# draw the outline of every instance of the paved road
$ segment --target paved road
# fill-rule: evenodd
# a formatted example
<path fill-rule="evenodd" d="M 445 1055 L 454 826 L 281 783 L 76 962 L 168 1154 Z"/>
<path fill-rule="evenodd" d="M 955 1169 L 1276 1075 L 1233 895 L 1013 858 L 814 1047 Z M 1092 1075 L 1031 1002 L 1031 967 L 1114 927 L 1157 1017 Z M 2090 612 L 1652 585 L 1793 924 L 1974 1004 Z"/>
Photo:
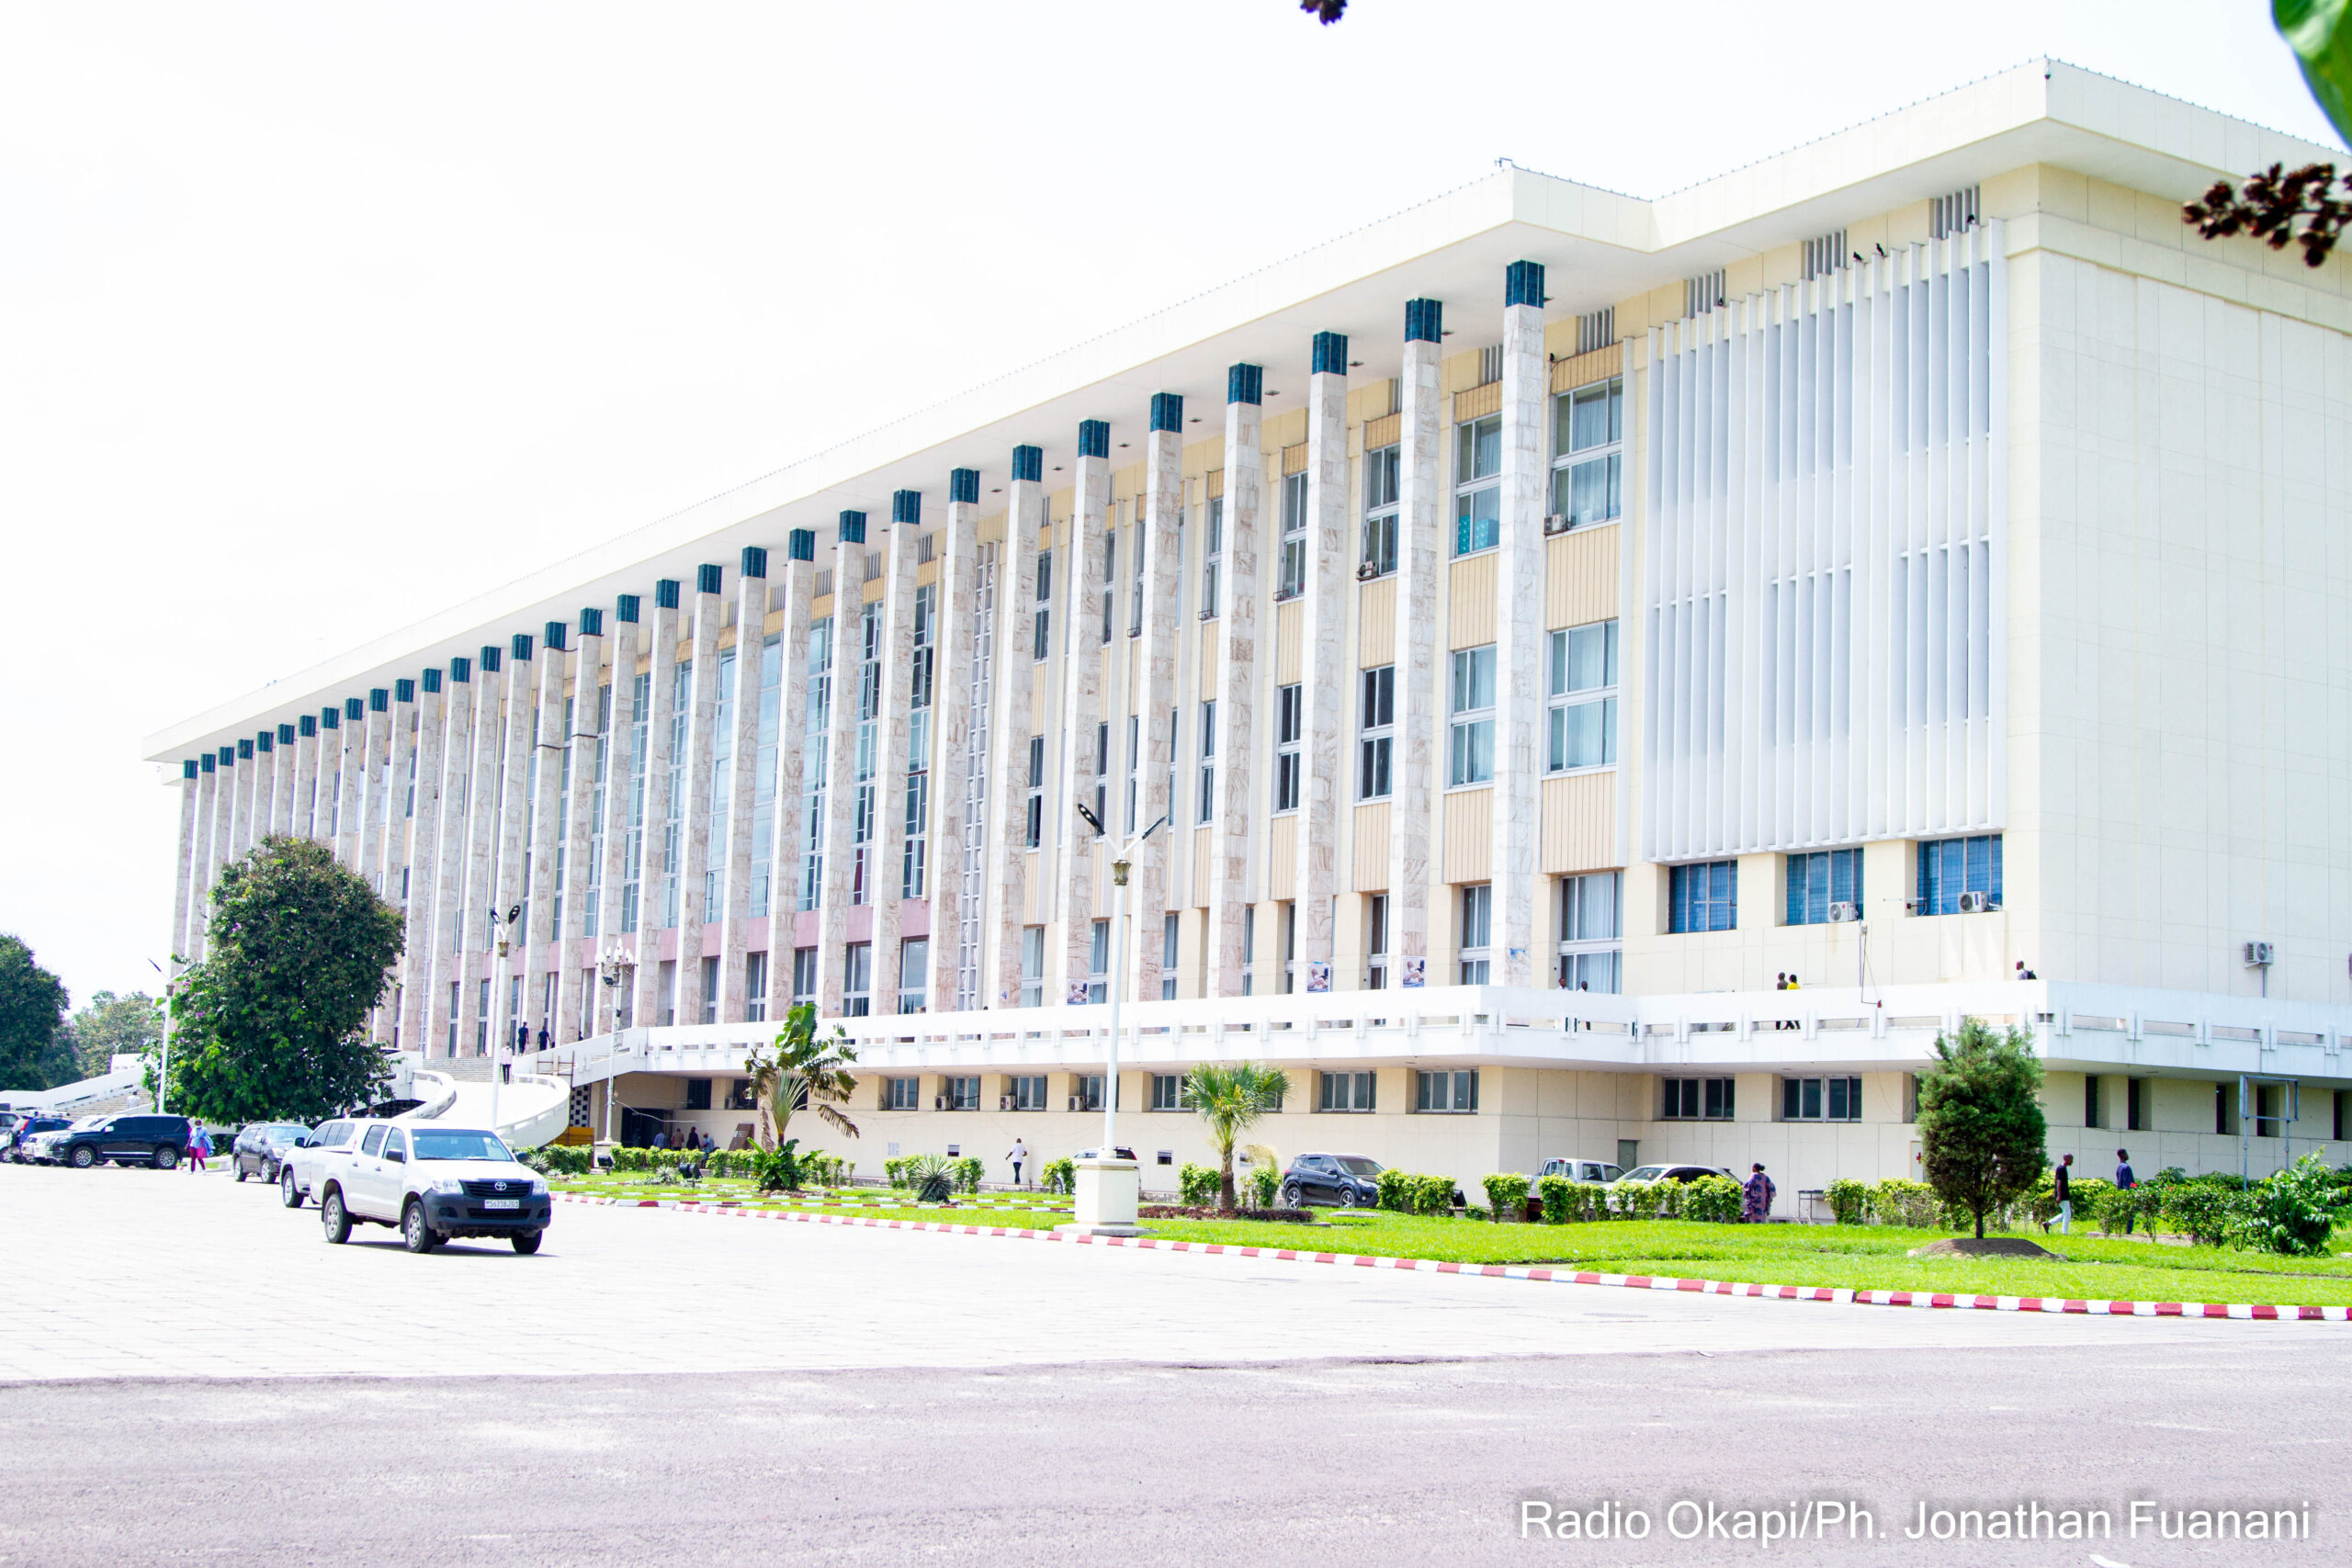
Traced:
<path fill-rule="evenodd" d="M 0 1563 L 79 1564 L 206 1557 L 281 1563 L 1063 1562 L 1728 1562 L 2094 1563 L 2080 1543 L 1810 1542 L 1774 1548 L 1664 1540 L 1600 1547 L 1515 1540 L 1521 1500 L 1663 1510 L 1679 1498 L 1765 1507 L 1825 1498 L 1861 1502 L 1887 1531 L 1916 1506 L 2313 1506 L 2310 1545 L 2094 1543 L 2109 1563 L 2343 1562 L 2352 1518 L 2338 1518 L 2352 1342 L 2342 1325 L 2038 1318 L 1718 1299 L 571 1207 L 536 1259 L 477 1247 L 412 1259 L 390 1241 L 333 1249 L 268 1191 L 210 1176 L 0 1170 L 0 1231 L 16 1260 L 0 1285 Z"/>

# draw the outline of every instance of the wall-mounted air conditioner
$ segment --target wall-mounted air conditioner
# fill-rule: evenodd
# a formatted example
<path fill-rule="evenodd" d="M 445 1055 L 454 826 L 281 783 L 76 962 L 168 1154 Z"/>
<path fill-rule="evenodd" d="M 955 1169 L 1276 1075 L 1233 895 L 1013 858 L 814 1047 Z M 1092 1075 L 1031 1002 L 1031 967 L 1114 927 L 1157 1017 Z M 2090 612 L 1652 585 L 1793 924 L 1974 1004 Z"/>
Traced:
<path fill-rule="evenodd" d="M 1013 1108 L 1012 1097 L 1009 1095 L 1000 1095 L 1000 1112 L 1011 1111 Z"/>
<path fill-rule="evenodd" d="M 1859 904 L 1849 901 L 1832 902 L 1828 907 L 1827 919 L 1830 923 L 1847 923 L 1860 920 L 1861 917 Z"/>
<path fill-rule="evenodd" d="M 944 1095 L 934 1097 L 934 1111 L 944 1111 L 948 1108 L 946 1099 Z"/>
<path fill-rule="evenodd" d="M 1068 1098 L 1068 1110 L 1073 1112 L 1080 1111 L 1081 1107 L 1079 1096 L 1072 1095 Z"/>
<path fill-rule="evenodd" d="M 1208 608 L 1204 607 L 1197 612 L 1197 620 L 1206 622 L 1215 618 L 1215 612 Z"/>
<path fill-rule="evenodd" d="M 2274 961 L 2274 945 L 2267 942 L 2247 942 L 2244 947 L 2244 962 L 2245 965 L 2256 967 L 2270 965 Z"/>
<path fill-rule="evenodd" d="M 1554 513 L 1545 515 L 1543 526 L 1543 533 L 1547 536 L 1563 534 L 1568 531 L 1571 525 L 1568 516 L 1563 513 Z"/>
<path fill-rule="evenodd" d="M 1965 891 L 1959 896 L 1958 908 L 1961 913 L 1985 913 L 1992 908 L 1989 894 L 1980 891 Z"/>
<path fill-rule="evenodd" d="M 1381 574 L 1375 563 L 1369 561 L 1361 563 L 1356 570 L 1357 581 L 1368 582 L 1376 580 Z"/>

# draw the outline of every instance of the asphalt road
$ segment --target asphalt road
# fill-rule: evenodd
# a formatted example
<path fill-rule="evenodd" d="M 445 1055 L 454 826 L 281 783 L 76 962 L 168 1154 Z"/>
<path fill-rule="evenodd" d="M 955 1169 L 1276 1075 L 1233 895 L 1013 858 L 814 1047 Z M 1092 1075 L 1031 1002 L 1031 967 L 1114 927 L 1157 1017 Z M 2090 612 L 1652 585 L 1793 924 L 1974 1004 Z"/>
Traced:
<path fill-rule="evenodd" d="M 468 1247 L 413 1259 L 390 1244 L 327 1247 L 313 1217 L 216 1177 L 0 1170 L 0 1562 L 521 1563 L 1372 1563 L 1456 1562 L 2178 1564 L 2343 1562 L 2352 1541 L 2340 1414 L 2352 1395 L 2352 1340 L 2344 1325 L 2046 1318 L 1731 1300 L 609 1210 L 567 1210 L 539 1258 Z M 1679 1501 L 1762 1516 L 1832 1502 L 1870 1510 L 1877 1539 L 1670 1540 L 1667 1511 Z M 2116 1540 L 1905 1540 L 1922 1500 L 1932 1509 L 2108 1508 Z M 2134 1498 L 2165 1508 L 2311 1509 L 2310 1542 L 2189 1542 L 2125 1535 Z M 1647 1538 L 1595 1542 L 1521 1539 L 1524 1504 L 1645 1513 Z"/>

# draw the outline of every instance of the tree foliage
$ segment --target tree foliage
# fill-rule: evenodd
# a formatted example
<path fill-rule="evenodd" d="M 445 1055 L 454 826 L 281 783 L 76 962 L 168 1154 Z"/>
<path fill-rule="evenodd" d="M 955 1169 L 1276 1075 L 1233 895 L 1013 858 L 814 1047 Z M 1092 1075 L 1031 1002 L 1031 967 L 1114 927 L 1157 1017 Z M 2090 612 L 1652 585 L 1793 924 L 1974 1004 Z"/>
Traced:
<path fill-rule="evenodd" d="M 837 1023 L 830 1040 L 818 1037 L 816 1009 L 803 1003 L 789 1010 L 783 1029 L 770 1044 L 754 1047 L 745 1065 L 765 1122 L 764 1143 L 771 1147 L 780 1142 L 794 1111 L 810 1109 L 828 1125 L 852 1138 L 859 1136 L 859 1130 L 839 1108 L 854 1094 L 857 1080 L 848 1069 L 856 1060 L 855 1051 Z"/>
<path fill-rule="evenodd" d="M 1239 1136 L 1263 1116 L 1278 1108 L 1290 1085 L 1283 1070 L 1252 1063 L 1204 1065 L 1193 1067 L 1189 1075 L 1189 1095 L 1221 1156 L 1220 1208 L 1229 1213 L 1238 1207 L 1234 1172 L 1234 1147 Z"/>
<path fill-rule="evenodd" d="M 30 947 L 17 936 L 0 932 L 0 1089 L 40 1089 L 73 1081 L 76 1077 L 69 1038 L 62 1030 L 70 998 L 63 982 L 36 963 Z"/>
<path fill-rule="evenodd" d="M 2339 177 L 2335 164 L 2312 162 L 2290 173 L 2278 163 L 2246 178 L 2242 189 L 2228 180 L 2216 181 L 2199 200 L 2185 204 L 2183 218 L 2209 240 L 2242 234 L 2259 239 L 2275 250 L 2300 244 L 2307 266 L 2319 267 L 2336 247 L 2352 215 L 2352 176 Z M 2274 25 L 2296 55 L 2307 86 L 2341 137 L 2352 141 L 2352 0 L 2272 0 Z"/>
<path fill-rule="evenodd" d="M 2040 1100 L 2043 1074 L 2028 1033 L 2015 1027 L 1997 1032 L 1973 1017 L 1962 1019 L 1956 1042 L 1939 1033 L 1934 1046 L 1938 1061 L 1920 1077 L 1917 1125 L 1927 1181 L 1946 1204 L 1973 1213 L 1977 1237 L 1984 1237 L 1985 1217 L 2030 1191 L 2041 1176 L 2046 1158 L 2047 1122 Z"/>
<path fill-rule="evenodd" d="M 318 1121 L 379 1099 L 390 1077 L 383 1048 L 366 1037 L 368 1014 L 382 999 L 403 942 L 402 917 L 316 841 L 272 836 L 222 870 L 211 895 L 206 958 L 187 970 L 172 999 L 173 1036 L 168 1104 L 175 1112 L 230 1124 L 263 1120 Z"/>
<path fill-rule="evenodd" d="M 156 1049 L 162 1038 L 164 1013 L 160 1001 L 140 990 L 122 995 L 101 989 L 66 1022 L 63 1029 L 81 1077 L 97 1077 L 109 1071 L 113 1055 L 144 1054 Z"/>
<path fill-rule="evenodd" d="M 1314 16 L 1327 27 L 1340 20 L 1345 12 L 1348 0 L 1299 0 L 1299 7 L 1302 11 Z"/>

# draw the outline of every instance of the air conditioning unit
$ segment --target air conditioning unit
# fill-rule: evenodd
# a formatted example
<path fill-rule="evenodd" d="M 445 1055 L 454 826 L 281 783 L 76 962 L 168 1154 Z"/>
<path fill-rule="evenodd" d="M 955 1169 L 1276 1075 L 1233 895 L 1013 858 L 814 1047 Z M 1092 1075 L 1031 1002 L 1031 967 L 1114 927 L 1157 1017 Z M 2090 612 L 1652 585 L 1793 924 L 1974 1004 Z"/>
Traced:
<path fill-rule="evenodd" d="M 1980 891 L 1966 891 L 1960 895 L 1958 907 L 1961 913 L 1986 913 L 1991 908 L 1989 894 Z"/>
<path fill-rule="evenodd" d="M 1080 1111 L 1081 1107 L 1079 1096 L 1072 1095 L 1068 1098 L 1068 1111 L 1074 1112 Z"/>
<path fill-rule="evenodd" d="M 1297 597 L 1300 590 L 1293 587 L 1285 586 L 1278 589 L 1273 595 L 1274 602 L 1278 604 L 1287 602 Z"/>
<path fill-rule="evenodd" d="M 1381 574 L 1376 565 L 1369 560 L 1360 564 L 1356 570 L 1356 576 L 1359 581 L 1374 581 Z"/>
<path fill-rule="evenodd" d="M 1859 904 L 1849 901 L 1832 902 L 1828 907 L 1827 917 L 1829 923 L 1846 923 L 1859 921 L 1861 918 Z"/>
<path fill-rule="evenodd" d="M 934 1110 L 944 1111 L 948 1108 L 946 1099 L 944 1095 L 934 1097 Z"/>
<path fill-rule="evenodd" d="M 2274 961 L 2274 945 L 2267 942 L 2247 942 L 2244 948 L 2244 961 L 2246 966 L 2269 966 Z"/>
<path fill-rule="evenodd" d="M 1011 1111 L 1013 1108 L 1012 1097 L 1009 1095 L 1000 1095 L 1000 1112 Z"/>
<path fill-rule="evenodd" d="M 1545 516 L 1543 526 L 1544 534 L 1547 536 L 1566 533 L 1571 526 L 1569 518 L 1565 513 L 1552 513 Z"/>
<path fill-rule="evenodd" d="M 1215 618 L 1215 611 L 1204 607 L 1197 612 L 1197 620 L 1206 622 Z"/>

